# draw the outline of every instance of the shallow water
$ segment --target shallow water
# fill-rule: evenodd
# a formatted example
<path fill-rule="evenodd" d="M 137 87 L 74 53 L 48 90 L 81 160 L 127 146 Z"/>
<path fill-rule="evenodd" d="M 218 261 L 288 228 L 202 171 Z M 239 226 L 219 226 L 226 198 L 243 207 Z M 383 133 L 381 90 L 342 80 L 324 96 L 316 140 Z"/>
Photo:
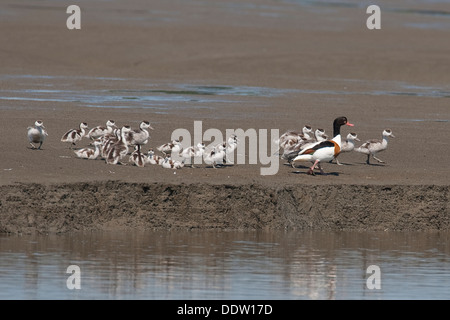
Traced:
<path fill-rule="evenodd" d="M 38 102 L 51 103 L 56 110 L 60 106 L 65 106 L 70 103 L 80 107 L 122 109 L 148 109 L 155 113 L 170 114 L 188 113 L 193 115 L 204 110 L 215 111 L 208 115 L 201 113 L 202 117 L 217 117 L 222 118 L 233 115 L 227 114 L 227 106 L 233 107 L 244 102 L 248 109 L 247 114 L 257 116 L 258 112 L 252 111 L 252 107 L 273 107 L 269 99 L 280 97 L 298 97 L 305 94 L 331 96 L 337 99 L 351 95 L 388 96 L 404 96 L 434 98 L 450 98 L 450 90 L 447 86 L 439 87 L 422 86 L 398 81 L 364 81 L 356 79 L 331 79 L 305 80 L 304 86 L 295 89 L 262 87 L 234 86 L 219 84 L 196 84 L 164 83 L 156 84 L 144 79 L 109 78 L 99 77 L 79 77 L 16 75 L 2 75 L 0 81 L 5 82 L 5 87 L 15 87 L 18 82 L 23 89 L 0 89 L 0 109 L 20 108 L 17 106 L 11 107 L 19 102 Z M 86 90 L 84 86 L 88 83 L 92 84 L 93 89 Z M 318 86 L 330 89 L 312 89 Z M 445 122 L 449 119 L 437 119 Z M 31 105 L 27 108 L 37 108 Z M 79 86 L 80 80 L 84 85 Z"/>
<path fill-rule="evenodd" d="M 258 300 L 329 299 L 448 299 L 450 295 L 450 258 L 449 233 L 339 232 L 226 232 L 222 231 L 158 232 L 154 231 L 134 232 L 97 232 L 42 236 L 0 236 L 0 299 L 166 299 L 171 300 L 254 299 Z M 71 264 L 80 267 L 80 289 L 68 289 L 67 281 L 71 274 L 66 271 Z M 369 289 L 368 285 L 376 283 L 368 269 L 372 265 L 378 266 L 381 289 Z"/>

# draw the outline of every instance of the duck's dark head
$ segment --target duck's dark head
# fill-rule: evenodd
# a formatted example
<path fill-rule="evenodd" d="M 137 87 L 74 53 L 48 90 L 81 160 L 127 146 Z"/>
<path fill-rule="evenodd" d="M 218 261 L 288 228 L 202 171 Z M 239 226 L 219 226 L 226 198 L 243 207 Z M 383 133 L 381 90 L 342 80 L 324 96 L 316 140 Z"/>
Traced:
<path fill-rule="evenodd" d="M 340 117 L 339 117 L 334 120 L 334 125 L 338 125 L 341 126 L 343 125 L 354 126 L 354 124 L 349 123 L 346 117 L 344 116 Z"/>
<path fill-rule="evenodd" d="M 343 116 L 335 119 L 333 123 L 333 129 L 334 133 L 333 136 L 336 136 L 340 134 L 340 127 L 343 125 L 354 126 L 354 124 L 349 123 L 347 118 L 344 116 Z"/>

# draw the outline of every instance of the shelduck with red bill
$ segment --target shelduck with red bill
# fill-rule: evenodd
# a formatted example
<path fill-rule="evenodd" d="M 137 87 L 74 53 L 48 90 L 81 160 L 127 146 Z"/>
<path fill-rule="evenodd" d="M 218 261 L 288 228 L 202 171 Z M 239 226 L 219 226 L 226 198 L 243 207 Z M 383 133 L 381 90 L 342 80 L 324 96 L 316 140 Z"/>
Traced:
<path fill-rule="evenodd" d="M 320 164 L 322 162 L 327 162 L 333 159 L 338 156 L 341 150 L 341 137 L 340 130 L 342 125 L 354 126 L 354 124 L 349 123 L 346 117 L 342 116 L 337 118 L 333 122 L 333 138 L 328 140 L 318 142 L 313 144 L 306 148 L 301 150 L 298 154 L 293 160 L 293 162 L 300 162 L 309 161 L 313 162 L 313 166 L 309 169 L 308 174 L 314 175 L 314 170 L 317 166 L 322 174 L 325 174 Z"/>

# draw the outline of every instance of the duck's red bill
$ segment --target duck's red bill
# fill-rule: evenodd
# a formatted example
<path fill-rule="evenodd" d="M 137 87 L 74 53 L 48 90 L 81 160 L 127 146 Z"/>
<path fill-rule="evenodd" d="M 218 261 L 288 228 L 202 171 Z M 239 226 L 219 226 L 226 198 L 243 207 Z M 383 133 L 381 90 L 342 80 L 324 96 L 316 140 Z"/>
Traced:
<path fill-rule="evenodd" d="M 347 122 L 346 125 L 351 126 L 352 126 L 353 128 L 354 124 Z"/>

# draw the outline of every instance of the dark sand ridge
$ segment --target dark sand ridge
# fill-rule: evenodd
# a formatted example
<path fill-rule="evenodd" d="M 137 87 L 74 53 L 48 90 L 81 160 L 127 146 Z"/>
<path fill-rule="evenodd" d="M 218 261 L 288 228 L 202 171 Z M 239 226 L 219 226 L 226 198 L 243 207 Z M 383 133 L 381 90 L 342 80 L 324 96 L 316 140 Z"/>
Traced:
<path fill-rule="evenodd" d="M 143 109 L 86 108 L 80 102 L 1 100 L 2 134 L 0 138 L 5 151 L 0 156 L 2 197 L 0 201 L 1 232 L 65 232 L 73 230 L 122 228 L 253 228 L 342 230 L 448 230 L 448 161 L 450 150 L 444 143 L 449 131 L 449 109 L 446 97 L 376 94 L 377 87 L 384 91 L 395 91 L 401 83 L 435 89 L 449 91 L 448 31 L 441 29 L 415 29 L 404 27 L 405 20 L 412 23 L 429 17 L 388 12 L 383 15 L 383 30 L 370 33 L 360 21 L 365 22 L 365 12 L 354 8 L 334 8 L 335 13 L 346 18 L 341 20 L 325 15 L 313 15 L 310 11 L 291 4 L 267 2 L 268 8 L 259 3 L 254 10 L 228 8 L 220 2 L 194 2 L 196 6 L 170 1 L 155 1 L 151 10 L 142 2 L 134 1 L 126 6 L 113 2 L 103 5 L 79 2 L 84 9 L 82 31 L 65 30 L 66 14 L 53 1 L 41 5 L 6 3 L 8 15 L 1 21 L 1 41 L 8 44 L 0 52 L 2 75 L 44 75 L 61 77 L 53 81 L 53 88 L 60 90 L 68 83 L 77 91 L 103 90 L 106 86 L 101 77 L 122 77 L 130 80 L 108 85 L 108 89 L 133 89 L 145 82 L 158 85 L 171 84 L 250 86 L 305 90 L 269 97 L 238 97 L 242 104 L 211 102 L 211 109 L 181 109 L 178 113 L 159 114 Z M 387 164 L 368 166 L 364 164 L 365 156 L 353 153 L 341 155 L 340 161 L 349 165 L 324 164 L 324 168 L 330 175 L 313 177 L 306 175 L 307 168 L 292 169 L 281 162 L 277 175 L 260 176 L 260 165 L 241 164 L 215 170 L 204 165 L 197 169 L 184 168 L 175 172 L 158 167 L 108 166 L 102 161 L 85 161 L 73 158 L 72 152 L 59 139 L 66 130 L 85 120 L 91 126 L 102 124 L 108 119 L 136 127 L 141 120 L 149 120 L 155 128 L 148 147 L 166 143 L 175 128 L 192 129 L 194 120 L 203 120 L 203 128 L 237 128 L 298 129 L 307 123 L 331 133 L 331 121 L 344 114 L 356 125 L 353 129 L 361 139 L 380 138 L 382 129 L 390 126 L 397 138 L 390 141 L 389 149 L 380 156 Z M 29 151 L 24 130 L 38 118 L 43 119 L 50 134 L 41 151 Z M 13 79 L 3 76 L 2 88 L 9 96 L 14 90 L 45 89 L 40 78 Z M 334 94 L 347 91 L 353 94 Z"/>

